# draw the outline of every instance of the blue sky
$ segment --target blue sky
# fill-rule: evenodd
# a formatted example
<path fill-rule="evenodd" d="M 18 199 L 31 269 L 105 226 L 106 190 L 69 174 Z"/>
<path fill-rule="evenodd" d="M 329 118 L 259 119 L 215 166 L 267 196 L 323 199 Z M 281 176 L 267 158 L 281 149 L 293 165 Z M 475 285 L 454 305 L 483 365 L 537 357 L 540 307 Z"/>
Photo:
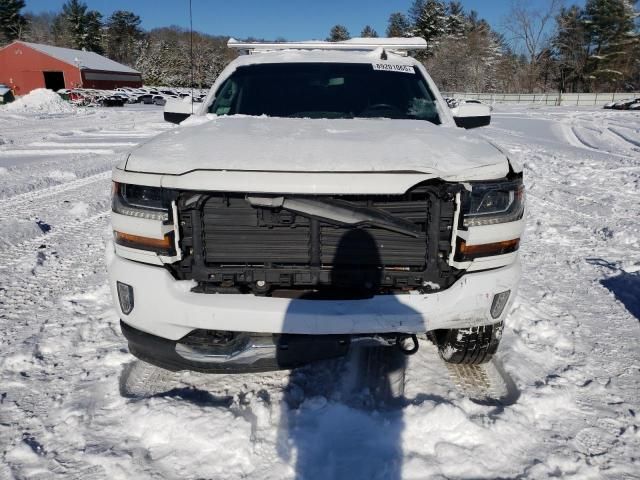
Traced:
<path fill-rule="evenodd" d="M 389 14 L 396 11 L 406 12 L 411 4 L 410 0 L 232 0 L 193 0 L 194 29 L 213 34 L 229 35 L 244 38 L 249 36 L 272 39 L 278 37 L 283 37 L 289 40 L 322 39 L 326 37 L 331 26 L 337 23 L 345 24 L 353 36 L 357 35 L 365 24 L 370 24 L 382 35 L 385 30 Z M 117 9 L 132 10 L 141 17 L 145 29 L 174 24 L 188 27 L 188 0 L 85 0 L 90 9 L 98 10 L 106 16 Z M 475 10 L 498 30 L 508 11 L 510 0 L 462 0 L 466 10 Z M 26 10 L 34 12 L 59 10 L 65 0 L 26 0 Z M 544 5 L 547 0 L 529 0 L 529 5 Z M 583 0 L 575 0 L 581 4 Z"/>

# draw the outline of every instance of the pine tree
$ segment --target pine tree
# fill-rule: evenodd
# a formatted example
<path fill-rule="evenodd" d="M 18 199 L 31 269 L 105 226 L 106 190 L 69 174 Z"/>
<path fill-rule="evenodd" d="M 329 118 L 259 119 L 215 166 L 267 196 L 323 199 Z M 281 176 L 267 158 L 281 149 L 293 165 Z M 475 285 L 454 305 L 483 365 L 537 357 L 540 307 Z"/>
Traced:
<path fill-rule="evenodd" d="M 0 0 L 0 43 L 10 42 L 14 40 L 23 38 L 27 24 L 25 16 L 20 13 L 25 6 L 25 0 Z"/>
<path fill-rule="evenodd" d="M 477 11 L 476 10 L 472 10 L 466 15 L 466 19 L 465 23 L 467 27 L 467 30 L 473 30 L 477 27 L 481 20 L 480 19 Z"/>
<path fill-rule="evenodd" d="M 458 1 L 450 1 L 447 7 L 446 30 L 446 34 L 459 39 L 465 35 L 465 16 L 462 4 Z"/>
<path fill-rule="evenodd" d="M 131 65 L 134 61 L 136 54 L 136 48 L 143 35 L 140 25 L 141 21 L 140 17 L 129 11 L 118 10 L 114 12 L 107 21 L 106 26 L 107 31 L 106 50 L 107 56 L 112 59 L 119 62 Z"/>
<path fill-rule="evenodd" d="M 408 15 L 409 20 L 412 25 L 416 25 L 420 18 L 424 9 L 426 0 L 414 0 L 409 10 Z"/>
<path fill-rule="evenodd" d="M 433 53 L 438 44 L 439 40 L 446 34 L 446 25 L 447 19 L 445 6 L 443 2 L 439 0 L 416 0 L 412 9 L 412 17 L 414 17 L 414 35 L 421 37 L 427 42 L 427 48 L 426 52 L 427 56 Z"/>
<path fill-rule="evenodd" d="M 329 38 L 328 36 L 327 41 L 332 42 L 337 42 L 347 40 L 351 38 L 349 33 L 346 27 L 338 24 L 332 27 L 330 31 Z"/>
<path fill-rule="evenodd" d="M 366 25 L 363 29 L 360 35 L 360 37 L 365 38 L 377 38 L 378 34 L 375 29 L 369 25 Z"/>
<path fill-rule="evenodd" d="M 87 5 L 79 0 L 69 0 L 62 6 L 62 12 L 60 16 L 60 25 L 63 36 L 67 38 L 73 48 L 80 49 L 84 48 L 87 31 L 87 18 L 86 20 Z"/>
<path fill-rule="evenodd" d="M 104 41 L 103 35 L 102 14 L 96 11 L 89 11 L 86 3 L 79 0 L 68 0 L 63 6 L 62 11 L 54 22 L 53 28 L 53 32 L 57 45 L 67 47 L 103 53 L 104 49 L 103 47 Z"/>
<path fill-rule="evenodd" d="M 70 33 L 67 28 L 66 20 L 62 13 L 60 13 L 54 17 L 51 27 L 51 32 L 55 46 L 66 47 L 73 48 L 74 46 L 72 38 Z"/>
<path fill-rule="evenodd" d="M 552 45 L 559 70 L 559 84 L 561 91 L 579 92 L 584 88 L 585 78 L 585 71 L 589 50 L 587 33 L 584 18 L 584 11 L 577 6 L 573 6 L 569 8 L 562 8 L 556 19 L 557 31 L 552 40 Z"/>
<path fill-rule="evenodd" d="M 410 36 L 411 32 L 411 28 L 410 23 L 406 16 L 400 12 L 395 12 L 390 15 L 388 22 L 388 26 L 386 32 L 387 37 L 405 37 Z"/>
<path fill-rule="evenodd" d="M 624 85 L 625 78 L 630 77 L 634 68 L 634 59 L 633 55 L 637 48 L 639 40 L 638 29 L 635 23 L 638 15 L 631 0 L 586 0 L 584 22 L 589 39 L 589 60 L 587 69 L 595 88 L 610 88 L 617 89 Z"/>
<path fill-rule="evenodd" d="M 454 6 L 446 20 L 450 19 L 452 10 L 455 15 L 462 15 L 460 34 L 444 34 L 438 37 L 436 46 L 424 60 L 426 66 L 434 80 L 443 91 L 475 91 L 479 92 L 502 91 L 512 91 L 517 89 L 517 70 L 523 66 L 514 61 L 515 57 L 509 50 L 503 37 L 491 29 L 490 25 L 473 11 L 466 15 Z"/>
<path fill-rule="evenodd" d="M 82 48 L 100 54 L 104 54 L 104 49 L 103 47 L 104 41 L 102 19 L 102 14 L 96 11 L 88 11 L 85 18 L 86 26 L 86 33 Z"/>

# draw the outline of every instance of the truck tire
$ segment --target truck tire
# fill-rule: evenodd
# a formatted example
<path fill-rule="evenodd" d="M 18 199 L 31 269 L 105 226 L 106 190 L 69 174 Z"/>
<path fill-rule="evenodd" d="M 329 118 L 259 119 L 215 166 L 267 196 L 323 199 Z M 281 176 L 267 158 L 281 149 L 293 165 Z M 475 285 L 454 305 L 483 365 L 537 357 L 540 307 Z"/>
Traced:
<path fill-rule="evenodd" d="M 120 395 L 126 398 L 149 398 L 167 392 L 179 385 L 175 381 L 175 374 L 171 372 L 140 360 L 136 360 L 124 366 L 120 379 Z"/>
<path fill-rule="evenodd" d="M 489 362 L 498 349 L 503 329 L 503 323 L 501 322 L 496 324 L 458 329 L 436 330 L 429 335 L 438 348 L 440 356 L 446 363 L 473 365 L 481 364 Z"/>
<path fill-rule="evenodd" d="M 405 378 L 406 357 L 399 349 L 392 347 L 369 347 L 363 349 L 363 370 L 365 386 L 368 388 L 375 398 L 383 403 L 391 403 L 402 398 L 404 394 Z"/>

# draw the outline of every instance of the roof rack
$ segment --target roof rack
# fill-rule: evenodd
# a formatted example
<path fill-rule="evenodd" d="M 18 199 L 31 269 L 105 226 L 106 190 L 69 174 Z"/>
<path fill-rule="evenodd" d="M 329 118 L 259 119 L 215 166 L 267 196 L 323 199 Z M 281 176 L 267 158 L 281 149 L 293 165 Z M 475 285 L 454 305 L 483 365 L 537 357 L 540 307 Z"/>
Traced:
<path fill-rule="evenodd" d="M 338 42 L 316 41 L 288 42 L 241 42 L 235 39 L 230 38 L 227 44 L 229 48 L 238 50 L 244 54 L 251 54 L 259 52 L 286 50 L 330 50 L 353 51 L 371 51 L 382 49 L 397 52 L 405 52 L 411 50 L 422 50 L 427 48 L 427 43 L 423 38 L 417 37 L 403 38 L 399 37 L 397 38 L 354 38 L 347 40 Z"/>

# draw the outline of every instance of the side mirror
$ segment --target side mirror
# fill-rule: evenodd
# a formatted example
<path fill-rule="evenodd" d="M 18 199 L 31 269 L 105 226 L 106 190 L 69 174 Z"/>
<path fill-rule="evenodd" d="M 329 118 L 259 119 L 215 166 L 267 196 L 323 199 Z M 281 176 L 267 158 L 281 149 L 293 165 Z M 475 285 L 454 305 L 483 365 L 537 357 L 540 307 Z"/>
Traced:
<path fill-rule="evenodd" d="M 461 128 L 469 129 L 481 127 L 490 125 L 491 119 L 491 107 L 485 104 L 473 103 L 461 103 L 456 107 L 451 109 L 456 125 Z"/>
<path fill-rule="evenodd" d="M 190 96 L 182 99 L 172 98 L 168 98 L 164 107 L 164 120 L 173 123 L 178 124 L 187 118 L 192 115 L 192 111 L 199 107 L 193 106 L 192 108 L 192 101 Z"/>

